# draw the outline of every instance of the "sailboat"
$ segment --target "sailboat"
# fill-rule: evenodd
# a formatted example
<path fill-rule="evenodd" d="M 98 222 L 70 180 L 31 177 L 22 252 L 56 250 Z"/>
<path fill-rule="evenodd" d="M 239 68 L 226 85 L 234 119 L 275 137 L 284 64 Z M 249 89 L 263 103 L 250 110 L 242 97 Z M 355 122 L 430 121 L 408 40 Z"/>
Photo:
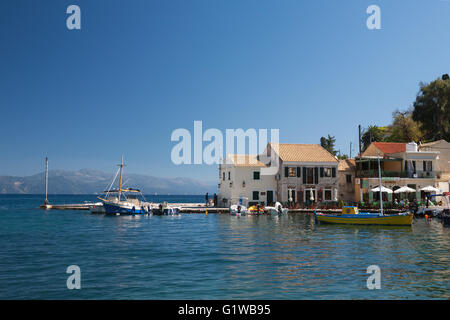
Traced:
<path fill-rule="evenodd" d="M 44 202 L 40 207 L 40 208 L 45 209 L 51 209 L 52 207 L 53 206 L 49 204 L 48 197 L 48 157 L 46 157 L 45 177 L 45 198 Z"/>
<path fill-rule="evenodd" d="M 111 184 L 110 189 L 102 193 L 105 195 L 97 197 L 102 201 L 104 210 L 106 214 L 111 214 L 118 215 L 125 214 L 123 215 L 146 214 L 151 213 L 151 204 L 145 201 L 144 197 L 139 189 L 127 188 L 122 188 L 122 180 L 124 163 L 123 162 L 123 155 L 120 166 L 119 164 L 120 170 L 119 186 L 118 189 L 111 189 L 117 176 L 117 173 Z"/>
<path fill-rule="evenodd" d="M 379 184 L 380 204 L 380 213 L 375 213 L 359 212 L 358 207 L 343 206 L 341 214 L 332 215 L 315 212 L 314 213 L 316 220 L 322 223 L 343 224 L 375 225 L 388 225 L 407 226 L 411 226 L 413 221 L 413 214 L 408 212 L 398 213 L 399 214 L 385 215 L 383 212 L 382 189 L 380 163 L 380 158 L 378 155 Z"/>

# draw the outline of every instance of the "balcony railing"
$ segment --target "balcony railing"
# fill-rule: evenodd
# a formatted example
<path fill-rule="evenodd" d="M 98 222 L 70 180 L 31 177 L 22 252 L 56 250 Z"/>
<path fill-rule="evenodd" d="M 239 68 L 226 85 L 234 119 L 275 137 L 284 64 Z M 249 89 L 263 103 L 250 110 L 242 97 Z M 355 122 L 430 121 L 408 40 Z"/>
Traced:
<path fill-rule="evenodd" d="M 439 178 L 441 172 L 439 171 L 417 171 L 416 173 L 405 171 L 382 171 L 381 173 L 382 177 L 388 177 L 411 178 Z M 378 170 L 363 170 L 359 171 L 358 169 L 357 173 L 357 177 L 362 178 L 378 178 Z"/>

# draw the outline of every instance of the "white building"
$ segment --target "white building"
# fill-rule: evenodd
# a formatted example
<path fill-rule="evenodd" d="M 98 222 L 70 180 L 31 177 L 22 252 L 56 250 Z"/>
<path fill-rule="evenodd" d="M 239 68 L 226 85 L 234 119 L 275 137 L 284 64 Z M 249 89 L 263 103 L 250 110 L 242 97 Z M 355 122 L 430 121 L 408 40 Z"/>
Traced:
<path fill-rule="evenodd" d="M 260 161 L 263 156 L 255 155 L 227 155 L 229 161 L 219 166 L 220 181 L 219 186 L 219 205 L 228 206 L 231 202 L 236 202 L 240 196 L 247 199 L 246 204 L 262 203 L 266 205 L 278 201 L 282 202 L 303 203 L 336 201 L 338 196 L 338 181 L 337 174 L 338 160 L 318 144 L 275 144 L 269 143 L 263 155 L 276 158 L 279 165 L 274 175 L 261 175 L 261 169 L 267 166 Z"/>
<path fill-rule="evenodd" d="M 256 155 L 227 155 L 228 160 L 219 166 L 219 173 L 220 177 L 218 188 L 219 192 L 218 197 L 218 206 L 227 206 L 238 201 L 241 196 L 245 199 L 244 204 L 261 203 L 272 203 L 278 200 L 275 198 L 276 183 L 274 175 L 261 175 L 261 168 L 266 166 L 258 160 Z"/>

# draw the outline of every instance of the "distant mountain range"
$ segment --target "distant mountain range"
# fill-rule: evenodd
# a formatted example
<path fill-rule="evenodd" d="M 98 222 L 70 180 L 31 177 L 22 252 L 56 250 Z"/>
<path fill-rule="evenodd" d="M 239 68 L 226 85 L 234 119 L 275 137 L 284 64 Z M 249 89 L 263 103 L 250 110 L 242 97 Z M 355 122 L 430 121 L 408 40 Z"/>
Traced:
<path fill-rule="evenodd" d="M 49 194 L 95 194 L 104 191 L 111 183 L 114 175 L 95 170 L 89 169 L 82 169 L 77 171 L 49 170 Z M 163 178 L 151 176 L 135 174 L 127 174 L 124 178 L 123 187 L 139 188 L 145 194 L 200 194 L 217 192 L 217 184 L 209 182 L 204 182 L 194 179 L 182 177 L 178 178 Z M 45 173 L 43 172 L 38 174 L 24 177 L 8 176 L 0 176 L 0 194 L 41 194 L 45 193 L 44 186 L 44 179 Z M 118 177 L 116 183 L 118 186 Z"/>

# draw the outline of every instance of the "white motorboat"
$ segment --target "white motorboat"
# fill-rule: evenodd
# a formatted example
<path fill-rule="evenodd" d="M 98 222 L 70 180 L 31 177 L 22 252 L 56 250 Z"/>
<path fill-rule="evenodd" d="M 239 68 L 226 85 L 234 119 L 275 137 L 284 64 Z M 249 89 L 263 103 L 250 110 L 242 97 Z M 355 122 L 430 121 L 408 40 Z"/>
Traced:
<path fill-rule="evenodd" d="M 280 202 L 276 202 L 275 205 L 276 206 L 267 206 L 265 207 L 268 213 L 272 215 L 286 215 L 288 212 L 288 208 L 283 208 Z"/>
<path fill-rule="evenodd" d="M 248 199 L 244 197 L 239 197 L 237 202 L 236 203 L 231 205 L 229 209 L 230 215 L 235 216 L 241 216 L 246 215 L 248 211 L 247 207 L 243 204 L 244 199 Z"/>
<path fill-rule="evenodd" d="M 164 202 L 153 208 L 152 208 L 151 212 L 152 210 L 153 215 L 176 215 L 180 214 L 180 208 L 169 205 L 167 202 Z"/>
<path fill-rule="evenodd" d="M 436 205 L 432 203 L 430 199 L 434 197 L 442 197 L 443 200 L 445 200 L 445 203 L 449 203 L 450 195 L 444 194 L 436 194 L 427 197 L 426 204 L 421 206 L 417 209 L 416 215 L 423 216 L 428 215 L 434 217 L 440 216 L 445 209 L 448 209 L 448 206 L 443 203 L 441 204 L 443 205 Z"/>
<path fill-rule="evenodd" d="M 243 205 L 237 204 L 235 204 L 230 206 L 230 215 L 235 216 L 242 216 L 247 214 L 247 208 Z"/>
<path fill-rule="evenodd" d="M 101 202 L 98 202 L 94 203 L 88 203 L 89 209 L 91 214 L 98 214 L 105 213 L 105 208 L 104 210 L 103 203 Z"/>

